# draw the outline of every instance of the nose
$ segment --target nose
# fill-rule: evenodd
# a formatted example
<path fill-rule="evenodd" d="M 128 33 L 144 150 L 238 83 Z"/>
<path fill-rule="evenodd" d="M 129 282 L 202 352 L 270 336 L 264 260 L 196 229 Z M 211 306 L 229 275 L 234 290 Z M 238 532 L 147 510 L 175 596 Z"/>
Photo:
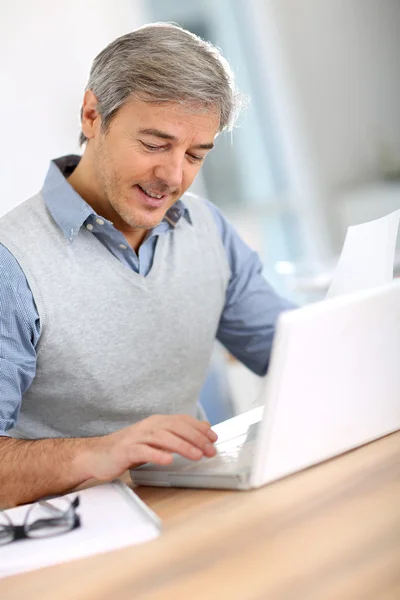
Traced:
<path fill-rule="evenodd" d="M 172 155 L 167 155 L 167 153 L 162 157 L 163 161 L 158 164 L 154 170 L 154 172 L 157 178 L 163 181 L 171 188 L 178 188 L 181 186 L 183 179 L 183 160 L 180 156 Z"/>

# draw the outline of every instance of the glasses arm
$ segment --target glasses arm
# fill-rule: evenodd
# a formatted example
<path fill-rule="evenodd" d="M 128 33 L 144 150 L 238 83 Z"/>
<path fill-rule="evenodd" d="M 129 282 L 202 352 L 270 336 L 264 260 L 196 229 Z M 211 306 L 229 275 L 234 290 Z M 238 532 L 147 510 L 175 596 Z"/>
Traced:
<path fill-rule="evenodd" d="M 50 512 L 58 514 L 64 514 L 65 511 L 60 510 L 59 508 L 55 506 L 48 500 L 40 500 L 38 503 Z M 71 508 L 75 509 L 79 506 L 80 502 L 79 496 L 76 496 L 74 500 L 72 501 L 71 502 Z"/>

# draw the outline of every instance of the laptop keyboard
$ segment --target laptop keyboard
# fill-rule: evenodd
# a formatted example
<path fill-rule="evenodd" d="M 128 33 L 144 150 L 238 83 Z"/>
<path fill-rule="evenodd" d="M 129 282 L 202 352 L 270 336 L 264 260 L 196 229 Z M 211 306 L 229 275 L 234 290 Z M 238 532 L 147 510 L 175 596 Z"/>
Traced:
<path fill-rule="evenodd" d="M 193 473 L 200 472 L 206 474 L 212 474 L 219 473 L 223 474 L 232 473 L 249 470 L 251 466 L 255 452 L 256 446 L 256 438 L 259 423 L 255 423 L 250 425 L 246 433 L 231 439 L 216 444 L 217 454 L 211 458 L 204 458 L 197 462 L 189 464 L 183 469 L 185 473 Z"/>

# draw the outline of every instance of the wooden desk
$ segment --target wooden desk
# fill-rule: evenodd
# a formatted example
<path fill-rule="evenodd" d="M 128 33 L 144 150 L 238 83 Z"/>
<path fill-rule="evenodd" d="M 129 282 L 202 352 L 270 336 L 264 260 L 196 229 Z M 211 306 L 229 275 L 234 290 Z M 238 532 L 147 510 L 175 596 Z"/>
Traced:
<path fill-rule="evenodd" d="M 137 492 L 164 519 L 165 529 L 160 538 L 146 544 L 0 580 L 0 600 L 134 600 L 138 599 L 189 600 L 200 598 L 224 600 L 398 600 L 400 596 L 400 431 L 338 458 L 255 491 L 236 492 L 141 488 Z"/>

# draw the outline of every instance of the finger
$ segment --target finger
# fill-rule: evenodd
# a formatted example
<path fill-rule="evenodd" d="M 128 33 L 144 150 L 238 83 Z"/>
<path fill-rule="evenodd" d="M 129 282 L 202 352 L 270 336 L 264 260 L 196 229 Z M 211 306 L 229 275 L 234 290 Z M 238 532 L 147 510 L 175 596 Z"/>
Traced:
<path fill-rule="evenodd" d="M 204 436 L 200 434 L 195 430 L 191 429 L 188 433 L 180 431 L 177 432 L 176 430 L 172 431 L 175 435 L 179 435 L 183 439 L 191 444 L 195 447 L 199 449 L 205 456 L 210 457 L 214 456 L 216 453 L 216 449 L 213 443 L 211 443 L 209 438 Z"/>
<path fill-rule="evenodd" d="M 207 421 L 201 421 L 194 418 L 189 415 L 177 415 L 173 417 L 177 417 L 191 425 L 200 432 L 204 435 L 208 437 L 208 441 L 215 442 L 218 438 L 217 434 L 211 429 L 211 424 Z"/>
<path fill-rule="evenodd" d="M 149 435 L 149 439 L 146 441 L 148 445 L 170 452 L 179 454 L 184 457 L 193 460 L 199 460 L 204 454 L 200 448 L 194 445 L 189 441 L 170 431 L 161 429 Z"/>
<path fill-rule="evenodd" d="M 204 425 L 204 430 L 206 433 L 209 439 L 213 442 L 217 441 L 218 437 L 218 436 L 211 428 L 211 424 L 207 421 L 201 421 L 199 422 L 203 427 Z"/>
<path fill-rule="evenodd" d="M 167 421 L 164 426 L 166 430 L 182 438 L 182 439 L 198 448 L 205 454 L 208 456 L 213 456 L 215 452 L 209 436 L 203 431 L 192 424 L 192 422 L 181 419 L 172 419 Z"/>

